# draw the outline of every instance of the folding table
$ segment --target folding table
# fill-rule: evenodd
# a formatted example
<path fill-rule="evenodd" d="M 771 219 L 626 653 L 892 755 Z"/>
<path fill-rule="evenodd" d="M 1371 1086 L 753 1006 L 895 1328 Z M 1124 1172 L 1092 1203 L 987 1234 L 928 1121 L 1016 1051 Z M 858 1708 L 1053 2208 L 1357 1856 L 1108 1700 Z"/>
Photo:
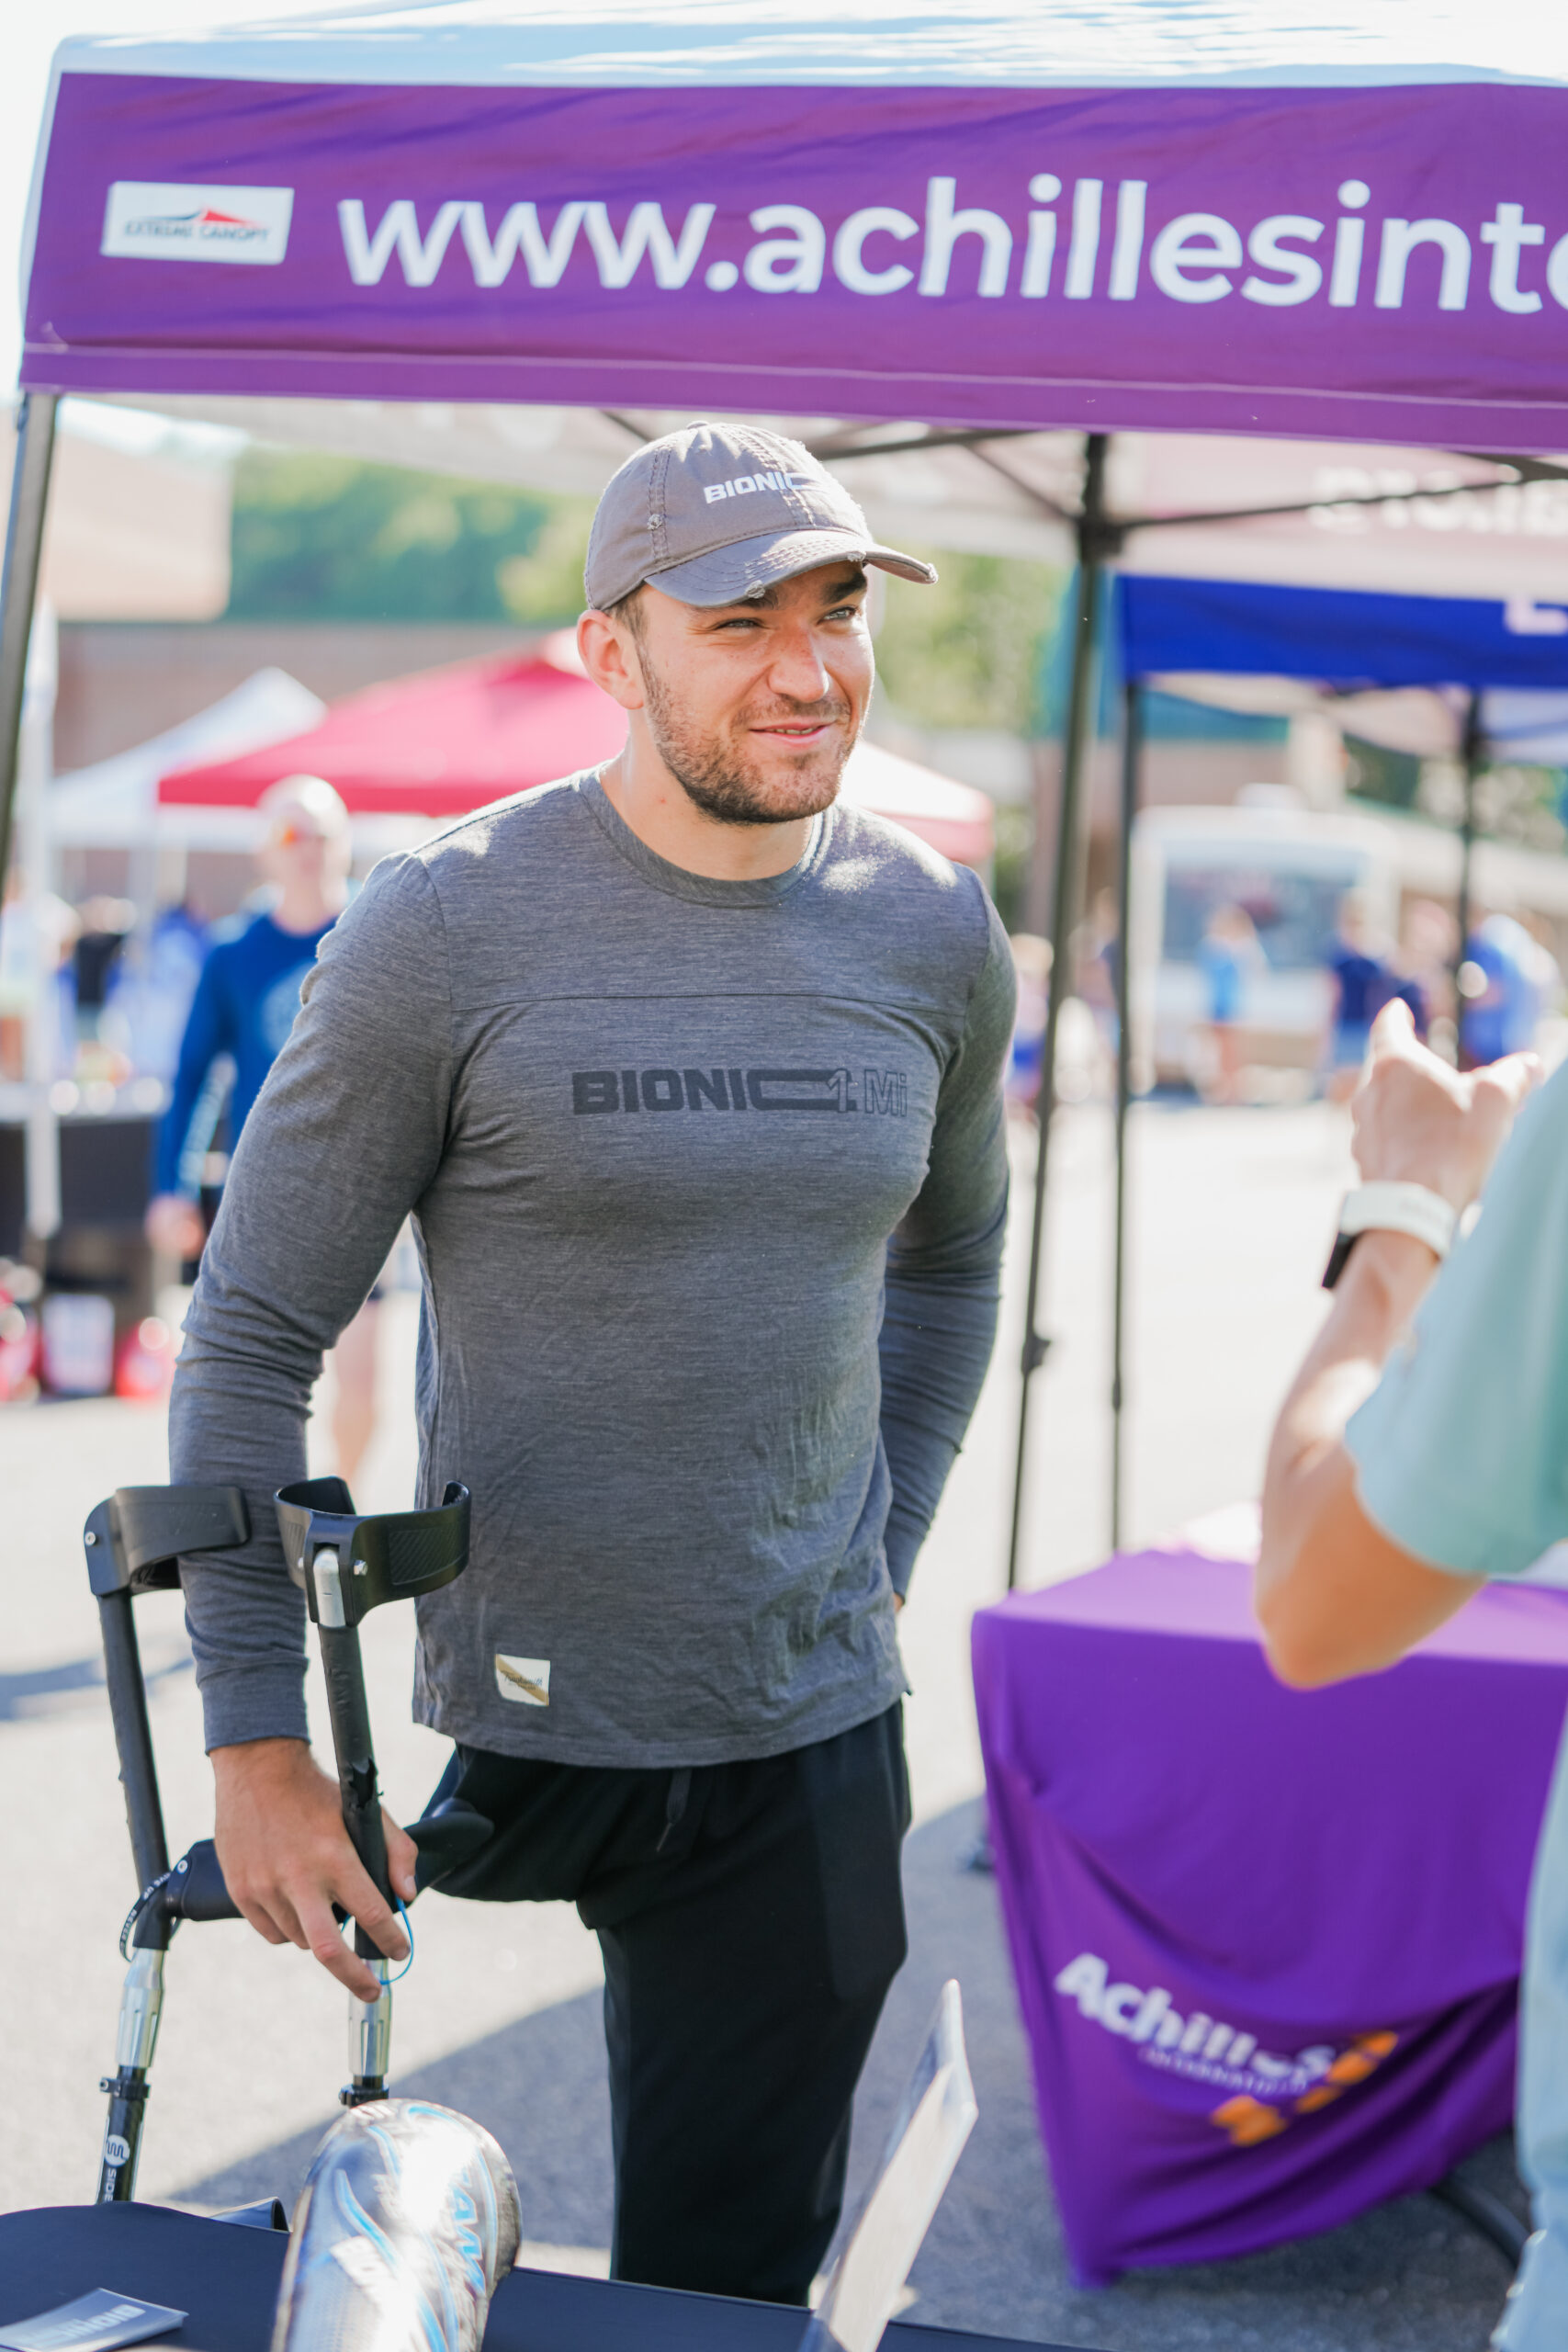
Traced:
<path fill-rule="evenodd" d="M 151 2205 L 125 2204 L 15 2212 L 0 2216 L 0 2326 L 102 2286 L 185 2310 L 189 2315 L 180 2331 L 157 2342 L 174 2352 L 266 2352 L 287 2242 L 285 2233 L 226 2223 Z M 793 2309 L 520 2269 L 501 2282 L 491 2306 L 484 2352 L 795 2352 L 806 2314 Z M 1060 2352 L 1060 2347 L 1027 2346 L 1009 2340 L 895 2322 L 884 2336 L 885 2352 Z"/>
<path fill-rule="evenodd" d="M 974 1668 L 998 1883 L 1034 2072 L 1041 2124 L 1076 2277 L 1102 2284 L 1126 2267 L 1229 2256 L 1330 2227 L 1388 2198 L 1429 2188 L 1512 2116 L 1517 1987 L 1529 1870 L 1568 1696 L 1568 1598 L 1549 1589 L 1489 1588 L 1393 1670 L 1311 1694 L 1285 1690 L 1269 1673 L 1251 1614 L 1247 1563 L 1151 1551 L 982 1611 L 974 1623 Z"/>

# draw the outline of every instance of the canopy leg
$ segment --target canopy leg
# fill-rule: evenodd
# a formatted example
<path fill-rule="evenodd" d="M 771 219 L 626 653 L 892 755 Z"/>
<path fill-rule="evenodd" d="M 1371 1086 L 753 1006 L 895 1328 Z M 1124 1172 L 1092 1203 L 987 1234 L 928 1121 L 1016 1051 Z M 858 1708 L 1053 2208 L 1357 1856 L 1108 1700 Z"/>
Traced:
<path fill-rule="evenodd" d="M 1501 2199 L 1455 2169 L 1433 2187 L 1429 2193 L 1463 2216 L 1501 2252 L 1515 2268 L 1521 2260 L 1529 2233 L 1528 2228 Z"/>
<path fill-rule="evenodd" d="M 58 395 L 28 391 L 21 397 L 0 593 L 0 888 L 8 870 L 28 653 L 36 597 L 54 438 Z"/>
<path fill-rule="evenodd" d="M 1105 517 L 1104 483 L 1108 435 L 1088 435 L 1082 510 L 1077 528 L 1078 556 L 1073 659 L 1057 818 L 1050 939 L 1052 950 L 1037 1110 L 1038 1141 L 1027 1292 L 1014 1486 L 1008 1567 L 1008 1589 L 1017 1585 L 1026 1475 L 1032 1381 L 1050 1346 L 1038 1323 L 1051 1133 L 1055 1096 L 1055 1057 L 1060 1012 L 1071 985 L 1070 954 L 1081 892 L 1081 800 L 1094 688 L 1101 575 L 1118 537 Z"/>
<path fill-rule="evenodd" d="M 1116 980 L 1117 1045 L 1115 1125 L 1115 1187 L 1112 1320 L 1111 1439 L 1110 1537 L 1111 1553 L 1121 1551 L 1124 1494 L 1124 1332 L 1126 1289 L 1128 1180 L 1127 1153 L 1128 1114 L 1132 1095 L 1131 844 L 1140 796 L 1143 741 L 1143 711 L 1140 682 L 1130 679 L 1125 685 L 1117 879 Z"/>

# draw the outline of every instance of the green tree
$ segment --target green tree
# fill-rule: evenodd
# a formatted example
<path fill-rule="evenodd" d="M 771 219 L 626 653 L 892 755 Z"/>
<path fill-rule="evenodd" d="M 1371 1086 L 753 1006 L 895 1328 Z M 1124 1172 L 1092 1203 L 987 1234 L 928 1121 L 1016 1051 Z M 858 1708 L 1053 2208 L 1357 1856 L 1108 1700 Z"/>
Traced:
<path fill-rule="evenodd" d="M 919 550 L 938 566 L 939 583 L 930 590 L 889 580 L 875 648 L 883 692 L 899 713 L 918 724 L 933 728 L 987 728 L 1023 734 L 1037 732 L 1042 676 L 1047 647 L 1055 628 L 1065 575 L 1052 567 L 1032 561 L 961 552 Z"/>
<path fill-rule="evenodd" d="M 469 621 L 553 627 L 571 621 L 581 608 L 583 561 L 594 503 L 587 498 L 529 492 L 335 456 L 252 446 L 240 459 L 234 487 L 229 617 L 238 619 Z M 1055 625 L 1064 580 L 1047 566 L 987 556 L 945 553 L 937 557 L 940 582 L 931 591 L 889 581 L 876 653 L 885 692 L 897 709 L 918 724 L 1031 731 L 1037 724 L 1044 651 Z"/>
<path fill-rule="evenodd" d="M 500 569 L 500 591 L 508 613 L 528 627 L 555 627 L 574 621 L 583 606 L 583 575 L 589 533 L 596 502 L 590 498 L 559 496 L 550 500 L 550 511 L 532 551 L 508 559 Z"/>
<path fill-rule="evenodd" d="M 558 502 L 542 495 L 327 455 L 252 447 L 240 459 L 234 488 L 229 616 L 237 619 L 504 621 L 516 616 L 501 583 L 516 576 L 552 523 Z"/>

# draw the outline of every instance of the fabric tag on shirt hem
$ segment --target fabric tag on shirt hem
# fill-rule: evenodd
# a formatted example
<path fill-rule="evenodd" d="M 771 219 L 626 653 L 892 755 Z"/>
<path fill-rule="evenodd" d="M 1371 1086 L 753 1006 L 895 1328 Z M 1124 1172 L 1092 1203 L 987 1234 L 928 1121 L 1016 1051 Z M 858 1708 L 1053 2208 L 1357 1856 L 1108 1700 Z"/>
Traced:
<path fill-rule="evenodd" d="M 511 1702 L 548 1708 L 550 1703 L 549 1690 L 551 1665 L 549 1660 L 519 1657 L 497 1652 L 494 1658 L 496 1685 L 501 1697 Z"/>

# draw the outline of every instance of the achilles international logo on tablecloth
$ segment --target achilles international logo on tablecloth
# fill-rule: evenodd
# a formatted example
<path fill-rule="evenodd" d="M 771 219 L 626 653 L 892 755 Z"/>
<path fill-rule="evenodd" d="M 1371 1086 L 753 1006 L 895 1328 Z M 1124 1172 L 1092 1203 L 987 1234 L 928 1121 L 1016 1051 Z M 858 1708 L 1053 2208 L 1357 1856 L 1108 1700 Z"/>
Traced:
<path fill-rule="evenodd" d="M 1168 1989 L 1111 1981 L 1109 1964 L 1097 1954 L 1085 1952 L 1063 1968 L 1053 1981 L 1056 1994 L 1076 2002 L 1082 2017 L 1136 2047 L 1141 2062 L 1228 2093 L 1209 2117 L 1236 2145 L 1248 2146 L 1278 2135 L 1296 2118 L 1319 2111 L 1371 2075 L 1396 2046 L 1398 2034 L 1381 2030 L 1355 2035 L 1348 2043 L 1320 2042 L 1289 2056 L 1260 2048 L 1257 2035 L 1196 2008 L 1179 2014 Z"/>
<path fill-rule="evenodd" d="M 292 188 L 116 181 L 108 191 L 100 252 L 107 257 L 260 265 L 280 264 L 286 256 L 294 196 Z"/>

